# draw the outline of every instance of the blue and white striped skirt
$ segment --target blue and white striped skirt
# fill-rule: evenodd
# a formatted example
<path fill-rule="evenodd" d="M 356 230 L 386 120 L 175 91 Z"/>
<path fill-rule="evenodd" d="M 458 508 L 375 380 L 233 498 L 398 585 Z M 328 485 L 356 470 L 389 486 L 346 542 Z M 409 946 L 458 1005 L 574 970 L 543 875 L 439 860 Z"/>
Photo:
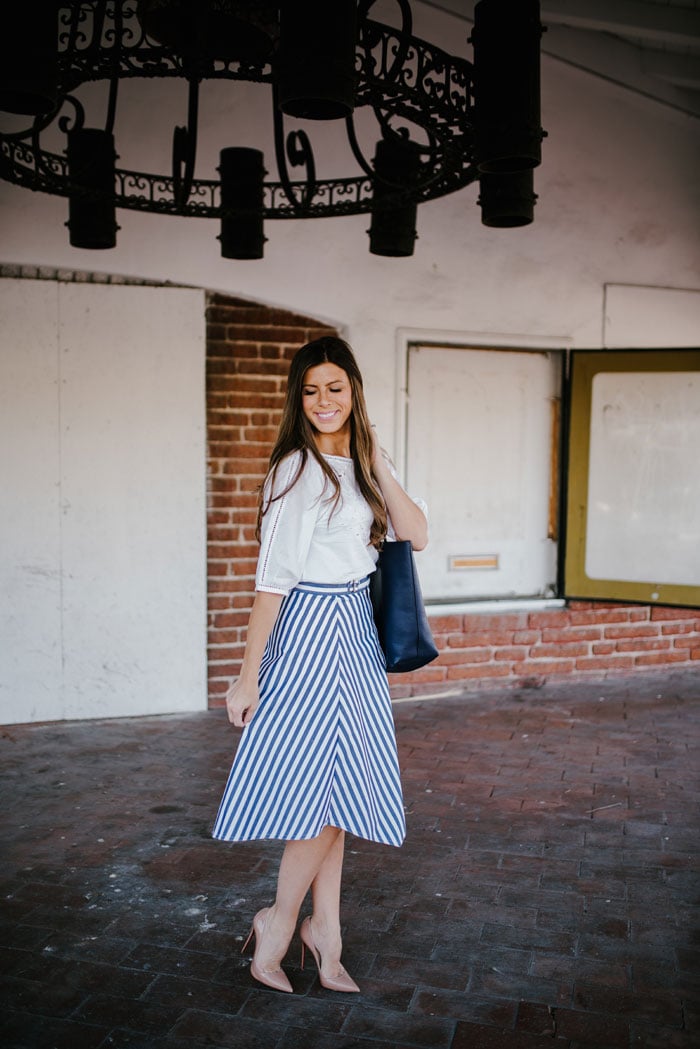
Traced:
<path fill-rule="evenodd" d="M 250 724 L 244 728 L 215 823 L 213 837 L 229 841 L 265 839 L 297 840 L 314 838 L 329 824 L 369 840 L 399 846 L 405 837 L 405 822 L 394 727 L 384 662 L 373 621 L 368 579 L 341 586 L 301 582 L 285 597 L 259 668 L 260 703 Z"/>

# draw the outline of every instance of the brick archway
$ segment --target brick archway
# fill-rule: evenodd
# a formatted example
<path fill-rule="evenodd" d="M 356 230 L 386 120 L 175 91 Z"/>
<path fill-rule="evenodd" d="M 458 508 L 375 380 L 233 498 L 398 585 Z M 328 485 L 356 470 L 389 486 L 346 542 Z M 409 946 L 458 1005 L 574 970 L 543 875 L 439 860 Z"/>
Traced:
<path fill-rule="evenodd" d="M 254 536 L 257 496 L 281 416 L 289 361 L 298 347 L 325 334 L 337 334 L 337 330 L 308 317 L 219 294 L 207 296 L 207 547 L 208 603 L 207 641 L 210 706 L 220 706 L 231 677 L 237 674 L 243 654 L 247 620 L 253 598 L 257 548 Z"/>
<path fill-rule="evenodd" d="M 254 536 L 257 495 L 281 416 L 289 360 L 299 346 L 324 334 L 337 334 L 337 330 L 308 317 L 219 294 L 207 296 L 207 414 L 208 464 L 207 477 L 208 665 L 210 706 L 221 706 L 230 679 L 238 673 L 244 649 L 246 627 L 254 593 L 254 579 L 258 548 Z M 486 614 L 463 613 L 430 617 L 441 656 L 438 661 L 410 675 L 389 676 L 393 697 L 438 693 L 452 689 L 538 685 L 551 678 L 570 681 L 666 667 L 689 668 L 700 658 L 698 612 L 694 610 L 573 601 L 564 609 Z"/>

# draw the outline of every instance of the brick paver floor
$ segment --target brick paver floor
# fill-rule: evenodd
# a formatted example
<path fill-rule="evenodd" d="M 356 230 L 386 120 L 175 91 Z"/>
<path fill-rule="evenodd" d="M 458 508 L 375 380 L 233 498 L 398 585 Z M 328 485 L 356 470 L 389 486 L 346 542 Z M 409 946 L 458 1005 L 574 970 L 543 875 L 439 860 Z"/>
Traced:
<path fill-rule="evenodd" d="M 236 738 L 222 711 L 183 716 L 13 727 L 2 730 L 2 940 L 4 1005 L 0 1013 L 0 1044 L 7 1049 L 200 1049 L 387 1049 L 391 1047 L 445 1049 L 689 1049 L 700 1045 L 700 952 L 697 917 L 700 814 L 698 780 L 700 675 L 687 673 L 624 681 L 404 702 L 395 706 L 408 819 L 408 840 L 401 850 L 348 840 L 343 912 L 346 966 L 363 988 L 360 996 L 322 990 L 312 969 L 300 970 L 297 940 L 284 963 L 296 994 L 270 992 L 253 982 L 241 946 L 255 910 L 271 901 L 280 849 L 278 843 L 219 844 L 208 837 Z"/>

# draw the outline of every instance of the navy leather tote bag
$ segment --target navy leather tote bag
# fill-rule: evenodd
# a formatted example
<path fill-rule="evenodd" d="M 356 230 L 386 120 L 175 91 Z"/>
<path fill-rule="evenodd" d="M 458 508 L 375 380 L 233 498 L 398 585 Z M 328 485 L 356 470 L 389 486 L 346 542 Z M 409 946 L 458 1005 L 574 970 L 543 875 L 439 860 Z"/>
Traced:
<path fill-rule="evenodd" d="M 387 541 L 381 547 L 376 571 L 370 575 L 370 592 L 379 639 L 385 658 L 387 671 L 394 673 L 408 672 L 420 668 L 439 656 L 426 616 L 411 541 Z"/>

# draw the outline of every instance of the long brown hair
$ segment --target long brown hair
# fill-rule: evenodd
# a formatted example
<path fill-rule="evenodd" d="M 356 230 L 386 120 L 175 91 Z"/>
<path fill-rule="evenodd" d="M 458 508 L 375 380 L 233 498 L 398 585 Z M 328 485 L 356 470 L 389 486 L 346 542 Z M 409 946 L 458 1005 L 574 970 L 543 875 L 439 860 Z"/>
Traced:
<path fill-rule="evenodd" d="M 288 379 L 286 398 L 278 436 L 270 457 L 266 481 L 260 488 L 256 534 L 259 540 L 262 518 L 269 508 L 273 498 L 265 499 L 265 490 L 274 483 L 278 467 L 284 458 L 295 451 L 301 452 L 299 469 L 286 489 L 275 497 L 275 501 L 286 494 L 298 480 L 310 454 L 318 462 L 332 491 L 333 510 L 337 506 L 342 495 L 338 478 L 317 447 L 313 428 L 302 410 L 302 394 L 305 375 L 309 369 L 324 363 L 331 363 L 342 369 L 348 377 L 352 395 L 350 450 L 359 489 L 373 512 L 374 518 L 370 531 L 370 544 L 380 546 L 387 532 L 387 518 L 386 507 L 372 469 L 373 437 L 366 406 L 361 374 L 352 351 L 346 342 L 335 336 L 324 336 L 301 347 L 292 359 Z"/>

